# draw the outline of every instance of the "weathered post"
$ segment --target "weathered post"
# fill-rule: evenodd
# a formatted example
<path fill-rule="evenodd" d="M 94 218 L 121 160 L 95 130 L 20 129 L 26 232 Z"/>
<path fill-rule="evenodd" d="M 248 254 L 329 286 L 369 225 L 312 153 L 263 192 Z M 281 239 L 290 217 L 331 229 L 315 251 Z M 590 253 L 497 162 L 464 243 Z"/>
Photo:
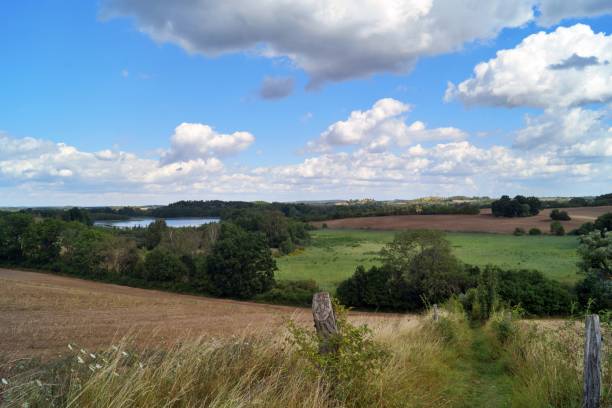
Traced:
<path fill-rule="evenodd" d="M 312 308 L 315 328 L 321 340 L 319 351 L 322 354 L 326 354 L 334 351 L 332 346 L 330 344 L 330 338 L 338 332 L 335 316 L 330 296 L 328 292 L 320 292 L 313 295 Z"/>
<path fill-rule="evenodd" d="M 433 319 L 434 321 L 438 321 L 439 319 L 439 313 L 437 304 L 434 304 L 433 307 Z"/>
<path fill-rule="evenodd" d="M 585 408 L 599 408 L 601 396 L 601 359 L 602 341 L 600 324 L 598 315 L 587 315 L 585 325 L 584 371 L 583 404 L 581 405 Z"/>

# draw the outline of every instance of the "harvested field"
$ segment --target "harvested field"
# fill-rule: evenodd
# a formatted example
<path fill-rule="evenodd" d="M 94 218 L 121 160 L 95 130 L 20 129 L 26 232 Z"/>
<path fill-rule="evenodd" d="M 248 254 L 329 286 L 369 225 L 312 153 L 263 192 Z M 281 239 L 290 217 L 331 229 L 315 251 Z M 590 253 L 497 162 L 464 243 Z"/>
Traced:
<path fill-rule="evenodd" d="M 548 232 L 551 221 L 549 217 L 551 209 L 543 210 L 539 215 L 531 217 L 512 218 L 496 217 L 492 216 L 490 209 L 483 209 L 479 215 L 414 215 L 370 217 L 352 218 L 324 221 L 330 229 L 362 229 L 385 230 L 420 229 L 430 229 L 454 232 L 482 232 L 506 234 L 511 234 L 517 226 L 523 228 L 527 231 L 531 228 L 539 228 L 544 233 Z M 572 219 L 568 221 L 560 221 L 567 232 L 577 228 L 586 222 L 593 221 L 599 216 L 608 212 L 612 212 L 612 206 L 565 208 L 561 210 L 567 211 Z M 324 222 L 315 222 L 316 226 L 320 227 Z"/>
<path fill-rule="evenodd" d="M 68 343 L 91 349 L 106 347 L 126 335 L 132 336 L 142 345 L 174 343 L 177 339 L 192 336 L 227 336 L 253 333 L 264 334 L 276 330 L 291 317 L 309 324 L 311 317 L 309 310 L 292 307 L 277 306 L 185 295 L 107 284 L 48 274 L 0 269 L 0 357 L 36 357 L 50 358 L 66 352 Z M 377 320 L 399 320 L 399 315 L 387 315 L 382 319 L 377 314 L 354 313 L 353 319 L 362 321 L 373 317 Z"/>

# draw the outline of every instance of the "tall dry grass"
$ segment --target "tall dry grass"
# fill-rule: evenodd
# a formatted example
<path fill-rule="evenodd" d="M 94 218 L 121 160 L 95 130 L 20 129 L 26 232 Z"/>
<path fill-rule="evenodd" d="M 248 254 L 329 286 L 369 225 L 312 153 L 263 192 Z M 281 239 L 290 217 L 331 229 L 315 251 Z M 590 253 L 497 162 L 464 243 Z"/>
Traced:
<path fill-rule="evenodd" d="M 487 327 L 513 378 L 511 402 L 513 407 L 547 408 L 552 407 L 581 407 L 583 390 L 584 322 L 573 320 L 546 322 L 509 321 L 499 312 L 488 322 Z M 601 407 L 612 407 L 612 352 L 611 347 L 612 333 L 608 324 L 602 324 L 602 334 L 604 347 L 602 361 L 603 365 L 602 388 L 603 397 Z"/>

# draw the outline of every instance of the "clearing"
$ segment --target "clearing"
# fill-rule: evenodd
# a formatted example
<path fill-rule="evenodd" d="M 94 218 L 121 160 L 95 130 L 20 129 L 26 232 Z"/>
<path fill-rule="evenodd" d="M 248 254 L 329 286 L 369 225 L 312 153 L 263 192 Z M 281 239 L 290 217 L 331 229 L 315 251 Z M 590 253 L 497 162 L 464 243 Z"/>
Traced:
<path fill-rule="evenodd" d="M 510 234 L 519 226 L 527 231 L 531 228 L 538 228 L 545 233 L 549 231 L 551 221 L 549 217 L 551 209 L 542 210 L 537 216 L 512 218 L 496 217 L 492 216 L 490 209 L 483 209 L 479 215 L 413 215 L 349 218 L 312 223 L 319 227 L 324 223 L 331 229 L 362 229 L 385 230 L 420 229 L 429 229 L 458 232 L 481 232 L 505 234 Z M 562 210 L 568 212 L 572 220 L 561 222 L 567 232 L 579 227 L 584 223 L 594 221 L 598 216 L 612 211 L 612 206 L 603 206 L 599 207 L 589 207 L 563 208 Z"/>
<path fill-rule="evenodd" d="M 490 263 L 505 268 L 522 268 L 539 270 L 548 276 L 563 282 L 572 283 L 579 279 L 577 268 L 578 257 L 576 251 L 578 244 L 576 236 L 519 236 L 478 233 L 448 233 L 447 237 L 450 241 L 456 256 L 465 263 L 483 266 Z M 327 230 L 312 231 L 312 244 L 291 254 L 277 259 L 279 269 L 276 273 L 276 277 L 281 280 L 313 279 L 325 290 L 333 292 L 339 283 L 353 274 L 357 266 L 361 264 L 367 267 L 377 264 L 376 258 L 379 250 L 386 243 L 392 240 L 395 232 L 390 231 L 340 230 Z"/>

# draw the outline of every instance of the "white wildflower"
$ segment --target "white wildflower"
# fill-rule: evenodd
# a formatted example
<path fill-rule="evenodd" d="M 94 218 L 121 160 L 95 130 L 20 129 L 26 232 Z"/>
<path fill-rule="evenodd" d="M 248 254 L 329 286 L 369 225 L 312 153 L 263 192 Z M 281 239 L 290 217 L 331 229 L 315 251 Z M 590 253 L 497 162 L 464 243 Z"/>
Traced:
<path fill-rule="evenodd" d="M 112 348 L 114 351 L 118 351 L 118 347 L 114 345 L 113 344 Z"/>
<path fill-rule="evenodd" d="M 127 352 L 123 351 L 122 352 L 123 356 L 125 357 L 129 357 L 129 354 Z"/>
<path fill-rule="evenodd" d="M 89 354 L 92 359 L 95 359 L 96 357 L 96 355 L 92 353 Z"/>
<path fill-rule="evenodd" d="M 73 351 L 74 349 L 71 344 L 68 344 L 68 346 L 69 350 Z"/>
<path fill-rule="evenodd" d="M 79 356 L 77 356 L 77 359 L 78 363 L 83 364 L 85 363 L 83 359 Z"/>
<path fill-rule="evenodd" d="M 43 385 L 41 381 L 37 379 L 36 382 L 36 384 L 40 387 L 44 386 Z"/>
<path fill-rule="evenodd" d="M 85 355 L 88 353 L 83 349 L 80 349 L 80 352 Z"/>
<path fill-rule="evenodd" d="M 95 372 L 95 368 L 92 366 L 90 364 L 88 368 L 93 372 Z"/>
<path fill-rule="evenodd" d="M 142 369 L 144 369 L 144 365 L 140 362 L 139 363 L 139 367 Z"/>
<path fill-rule="evenodd" d="M 101 369 L 102 367 L 102 365 L 98 364 L 96 364 L 95 367 L 97 369 Z"/>
<path fill-rule="evenodd" d="M 8 380 L 4 378 L 1 379 L 2 384 L 7 385 L 9 384 Z"/>

